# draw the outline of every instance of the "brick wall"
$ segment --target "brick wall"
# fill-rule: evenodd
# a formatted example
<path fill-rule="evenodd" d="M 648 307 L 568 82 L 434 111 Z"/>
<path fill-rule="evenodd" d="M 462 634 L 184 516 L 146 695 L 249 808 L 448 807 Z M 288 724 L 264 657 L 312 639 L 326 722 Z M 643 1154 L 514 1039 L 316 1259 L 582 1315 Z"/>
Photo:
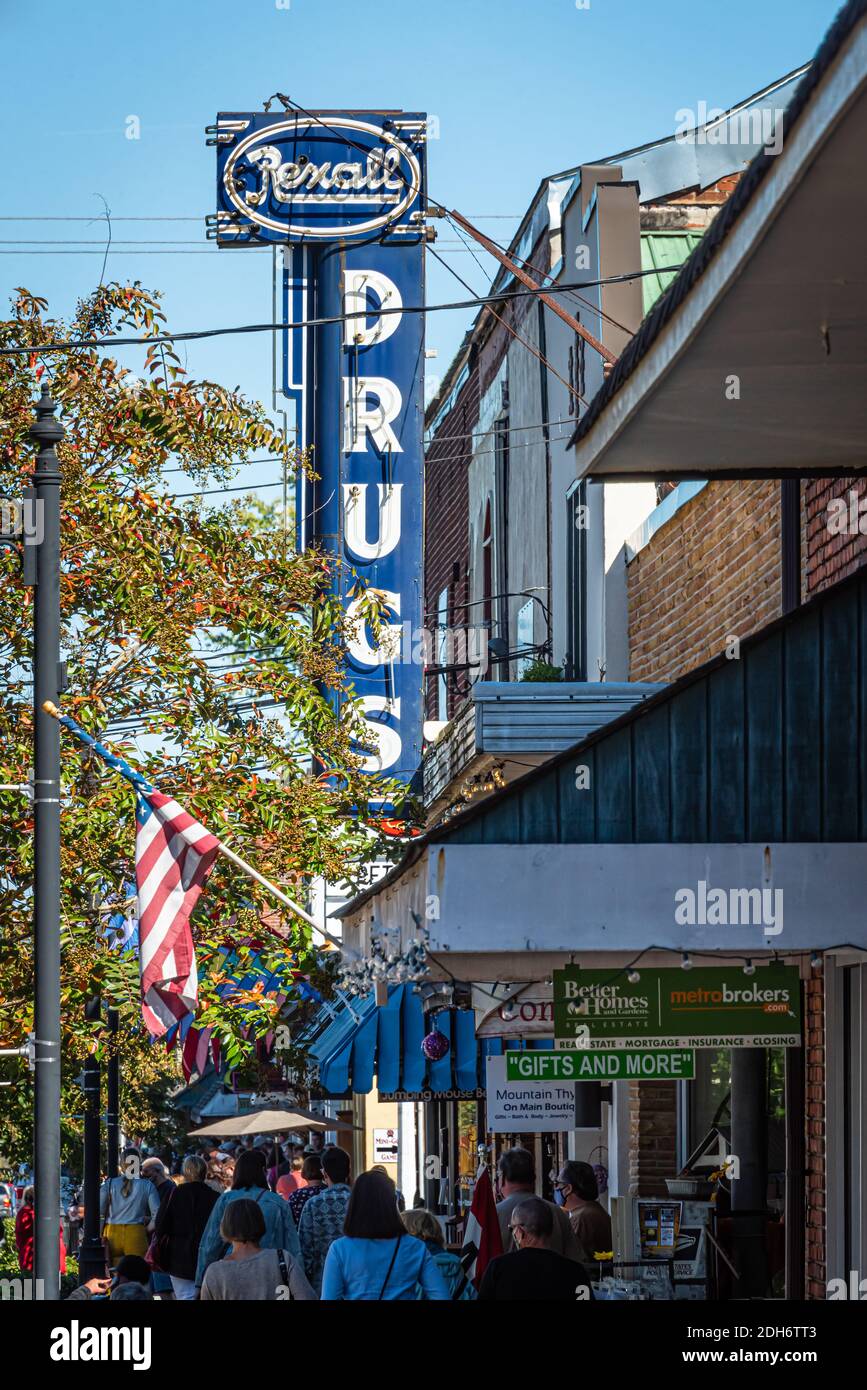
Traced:
<path fill-rule="evenodd" d="M 826 1250 L 825 1037 L 825 1016 L 824 977 L 816 972 L 805 984 L 806 1017 L 805 1022 L 806 1074 L 805 1087 L 806 1251 L 805 1292 L 808 1299 L 825 1300 L 827 1287 Z"/>
<path fill-rule="evenodd" d="M 628 1097 L 630 1134 L 629 1189 L 631 1195 L 644 1196 L 668 1195 L 664 1178 L 674 1176 L 678 1170 L 677 1157 L 677 1117 L 676 1082 L 640 1082 L 630 1081 Z"/>
<path fill-rule="evenodd" d="M 860 530 L 839 532 L 829 528 L 828 504 L 834 499 L 844 499 L 849 512 L 849 494 L 853 491 L 859 499 L 867 495 L 867 480 L 860 478 L 846 478 L 824 479 L 806 480 L 802 487 L 802 509 L 806 531 L 805 579 L 805 597 L 811 597 L 832 583 L 844 578 L 865 562 L 867 555 L 867 535 L 861 534 Z M 867 527 L 867 518 L 863 524 Z"/>
<path fill-rule="evenodd" d="M 630 680 L 671 681 L 723 651 L 729 636 L 744 638 L 781 615 L 781 560 L 779 483 L 772 481 L 713 481 L 677 512 L 627 565 Z"/>
<path fill-rule="evenodd" d="M 479 382 L 477 369 L 473 369 L 450 412 L 442 421 L 426 453 L 424 493 L 425 521 L 424 552 L 424 599 L 425 625 L 432 630 L 436 627 L 438 596 L 445 587 L 449 587 L 449 626 L 464 626 L 472 615 L 463 607 L 469 600 L 468 464 L 472 448 L 472 430 L 478 419 Z M 448 713 L 450 718 L 469 687 L 466 674 L 448 678 Z M 426 681 L 426 716 L 436 718 L 438 681 L 432 677 Z"/>

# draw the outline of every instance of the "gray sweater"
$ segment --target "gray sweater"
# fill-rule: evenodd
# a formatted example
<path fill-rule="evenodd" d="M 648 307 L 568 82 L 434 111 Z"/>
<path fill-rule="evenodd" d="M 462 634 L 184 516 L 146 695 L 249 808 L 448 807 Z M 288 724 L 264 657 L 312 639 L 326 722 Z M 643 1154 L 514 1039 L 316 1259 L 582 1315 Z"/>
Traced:
<path fill-rule="evenodd" d="M 549 1245 L 550 1250 L 569 1259 L 580 1262 L 582 1258 L 582 1252 L 568 1216 L 564 1210 L 552 1203 L 546 1203 L 551 1209 L 554 1220 L 553 1232 Z M 512 1213 L 515 1207 L 528 1198 L 535 1195 L 531 1190 L 511 1194 L 496 1205 L 504 1253 L 508 1253 L 516 1249 L 512 1234 L 509 1228 Z"/>
<path fill-rule="evenodd" d="M 288 1291 L 281 1274 L 277 1252 L 272 1249 L 262 1249 L 257 1255 L 238 1260 L 224 1258 L 208 1266 L 202 1283 L 200 1296 L 202 1301 L 282 1301 L 290 1298 L 307 1301 L 316 1300 L 316 1294 L 307 1279 L 301 1262 L 288 1251 L 283 1252 L 286 1267 L 289 1277 Z"/>

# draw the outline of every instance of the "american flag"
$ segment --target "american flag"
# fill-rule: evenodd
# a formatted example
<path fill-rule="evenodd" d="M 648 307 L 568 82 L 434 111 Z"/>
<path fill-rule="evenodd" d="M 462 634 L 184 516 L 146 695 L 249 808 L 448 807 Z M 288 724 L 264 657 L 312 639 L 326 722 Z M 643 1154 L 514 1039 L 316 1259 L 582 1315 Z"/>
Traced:
<path fill-rule="evenodd" d="M 131 783 L 136 792 L 136 841 L 135 852 L 142 1010 L 145 1025 L 153 1037 L 162 1037 L 179 1022 L 195 1012 L 197 1000 L 197 979 L 194 947 L 189 919 L 220 849 L 220 841 L 179 806 L 172 798 L 158 791 L 132 767 L 91 736 L 68 716 L 59 715 L 57 721 Z"/>
<path fill-rule="evenodd" d="M 197 997 L 196 960 L 189 919 L 219 851 L 219 841 L 171 798 L 139 783 L 136 788 L 136 880 L 138 897 L 142 1011 L 146 1027 L 153 1036 L 161 1036 L 182 1017 L 195 1012 Z"/>

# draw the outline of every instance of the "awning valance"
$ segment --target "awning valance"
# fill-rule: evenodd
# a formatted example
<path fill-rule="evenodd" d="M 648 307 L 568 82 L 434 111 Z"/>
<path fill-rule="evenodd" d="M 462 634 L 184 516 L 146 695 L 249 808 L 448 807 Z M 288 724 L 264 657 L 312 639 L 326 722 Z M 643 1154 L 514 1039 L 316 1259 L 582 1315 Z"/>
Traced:
<path fill-rule="evenodd" d="M 409 984 L 390 987 L 388 1003 L 377 1007 L 373 993 L 361 999 L 344 1000 L 342 1006 L 309 1050 L 318 1067 L 322 1092 L 340 1096 L 350 1090 L 361 1095 L 372 1091 L 375 1077 L 379 1091 L 387 1093 L 431 1091 L 437 1095 L 455 1090 L 472 1091 L 484 1085 L 484 1056 L 498 1054 L 503 1051 L 502 1039 L 477 1040 L 475 1032 L 476 1015 L 472 1009 L 442 1010 L 425 1019 L 421 997 Z M 422 1039 L 433 1025 L 450 1040 L 450 1052 L 439 1061 L 430 1062 L 421 1050 Z M 550 1046 L 550 1040 L 538 1040 Z"/>

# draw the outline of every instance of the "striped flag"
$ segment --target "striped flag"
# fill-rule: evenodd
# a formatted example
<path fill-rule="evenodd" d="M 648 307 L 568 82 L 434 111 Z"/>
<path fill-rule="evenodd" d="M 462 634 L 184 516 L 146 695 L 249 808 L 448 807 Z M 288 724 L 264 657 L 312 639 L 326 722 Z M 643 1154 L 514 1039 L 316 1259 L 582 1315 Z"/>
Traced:
<path fill-rule="evenodd" d="M 196 960 L 189 919 L 219 851 L 219 841 L 171 798 L 136 781 L 136 878 L 139 908 L 139 934 L 143 1022 L 152 1036 L 161 1036 L 185 1015 L 195 1012 L 197 997 Z"/>
<path fill-rule="evenodd" d="M 201 1029 L 191 1026 L 184 1041 L 181 1054 L 182 1068 L 185 1080 L 189 1082 L 194 1072 L 203 1077 L 211 1054 L 212 1028 Z"/>
<path fill-rule="evenodd" d="M 136 883 L 138 902 L 138 927 L 143 1021 L 152 1037 L 164 1037 L 170 1029 L 195 1012 L 197 997 L 196 960 L 189 919 L 219 851 L 221 842 L 168 796 L 156 790 L 143 776 L 84 730 L 76 721 L 54 710 L 58 721 L 131 784 L 136 794 Z"/>
<path fill-rule="evenodd" d="M 468 1277 L 478 1289 L 488 1263 L 494 1258 L 503 1254 L 501 1233 L 492 1184 L 487 1165 L 482 1161 L 478 1170 L 469 1214 L 466 1223 L 461 1256 L 461 1262 Z"/>

